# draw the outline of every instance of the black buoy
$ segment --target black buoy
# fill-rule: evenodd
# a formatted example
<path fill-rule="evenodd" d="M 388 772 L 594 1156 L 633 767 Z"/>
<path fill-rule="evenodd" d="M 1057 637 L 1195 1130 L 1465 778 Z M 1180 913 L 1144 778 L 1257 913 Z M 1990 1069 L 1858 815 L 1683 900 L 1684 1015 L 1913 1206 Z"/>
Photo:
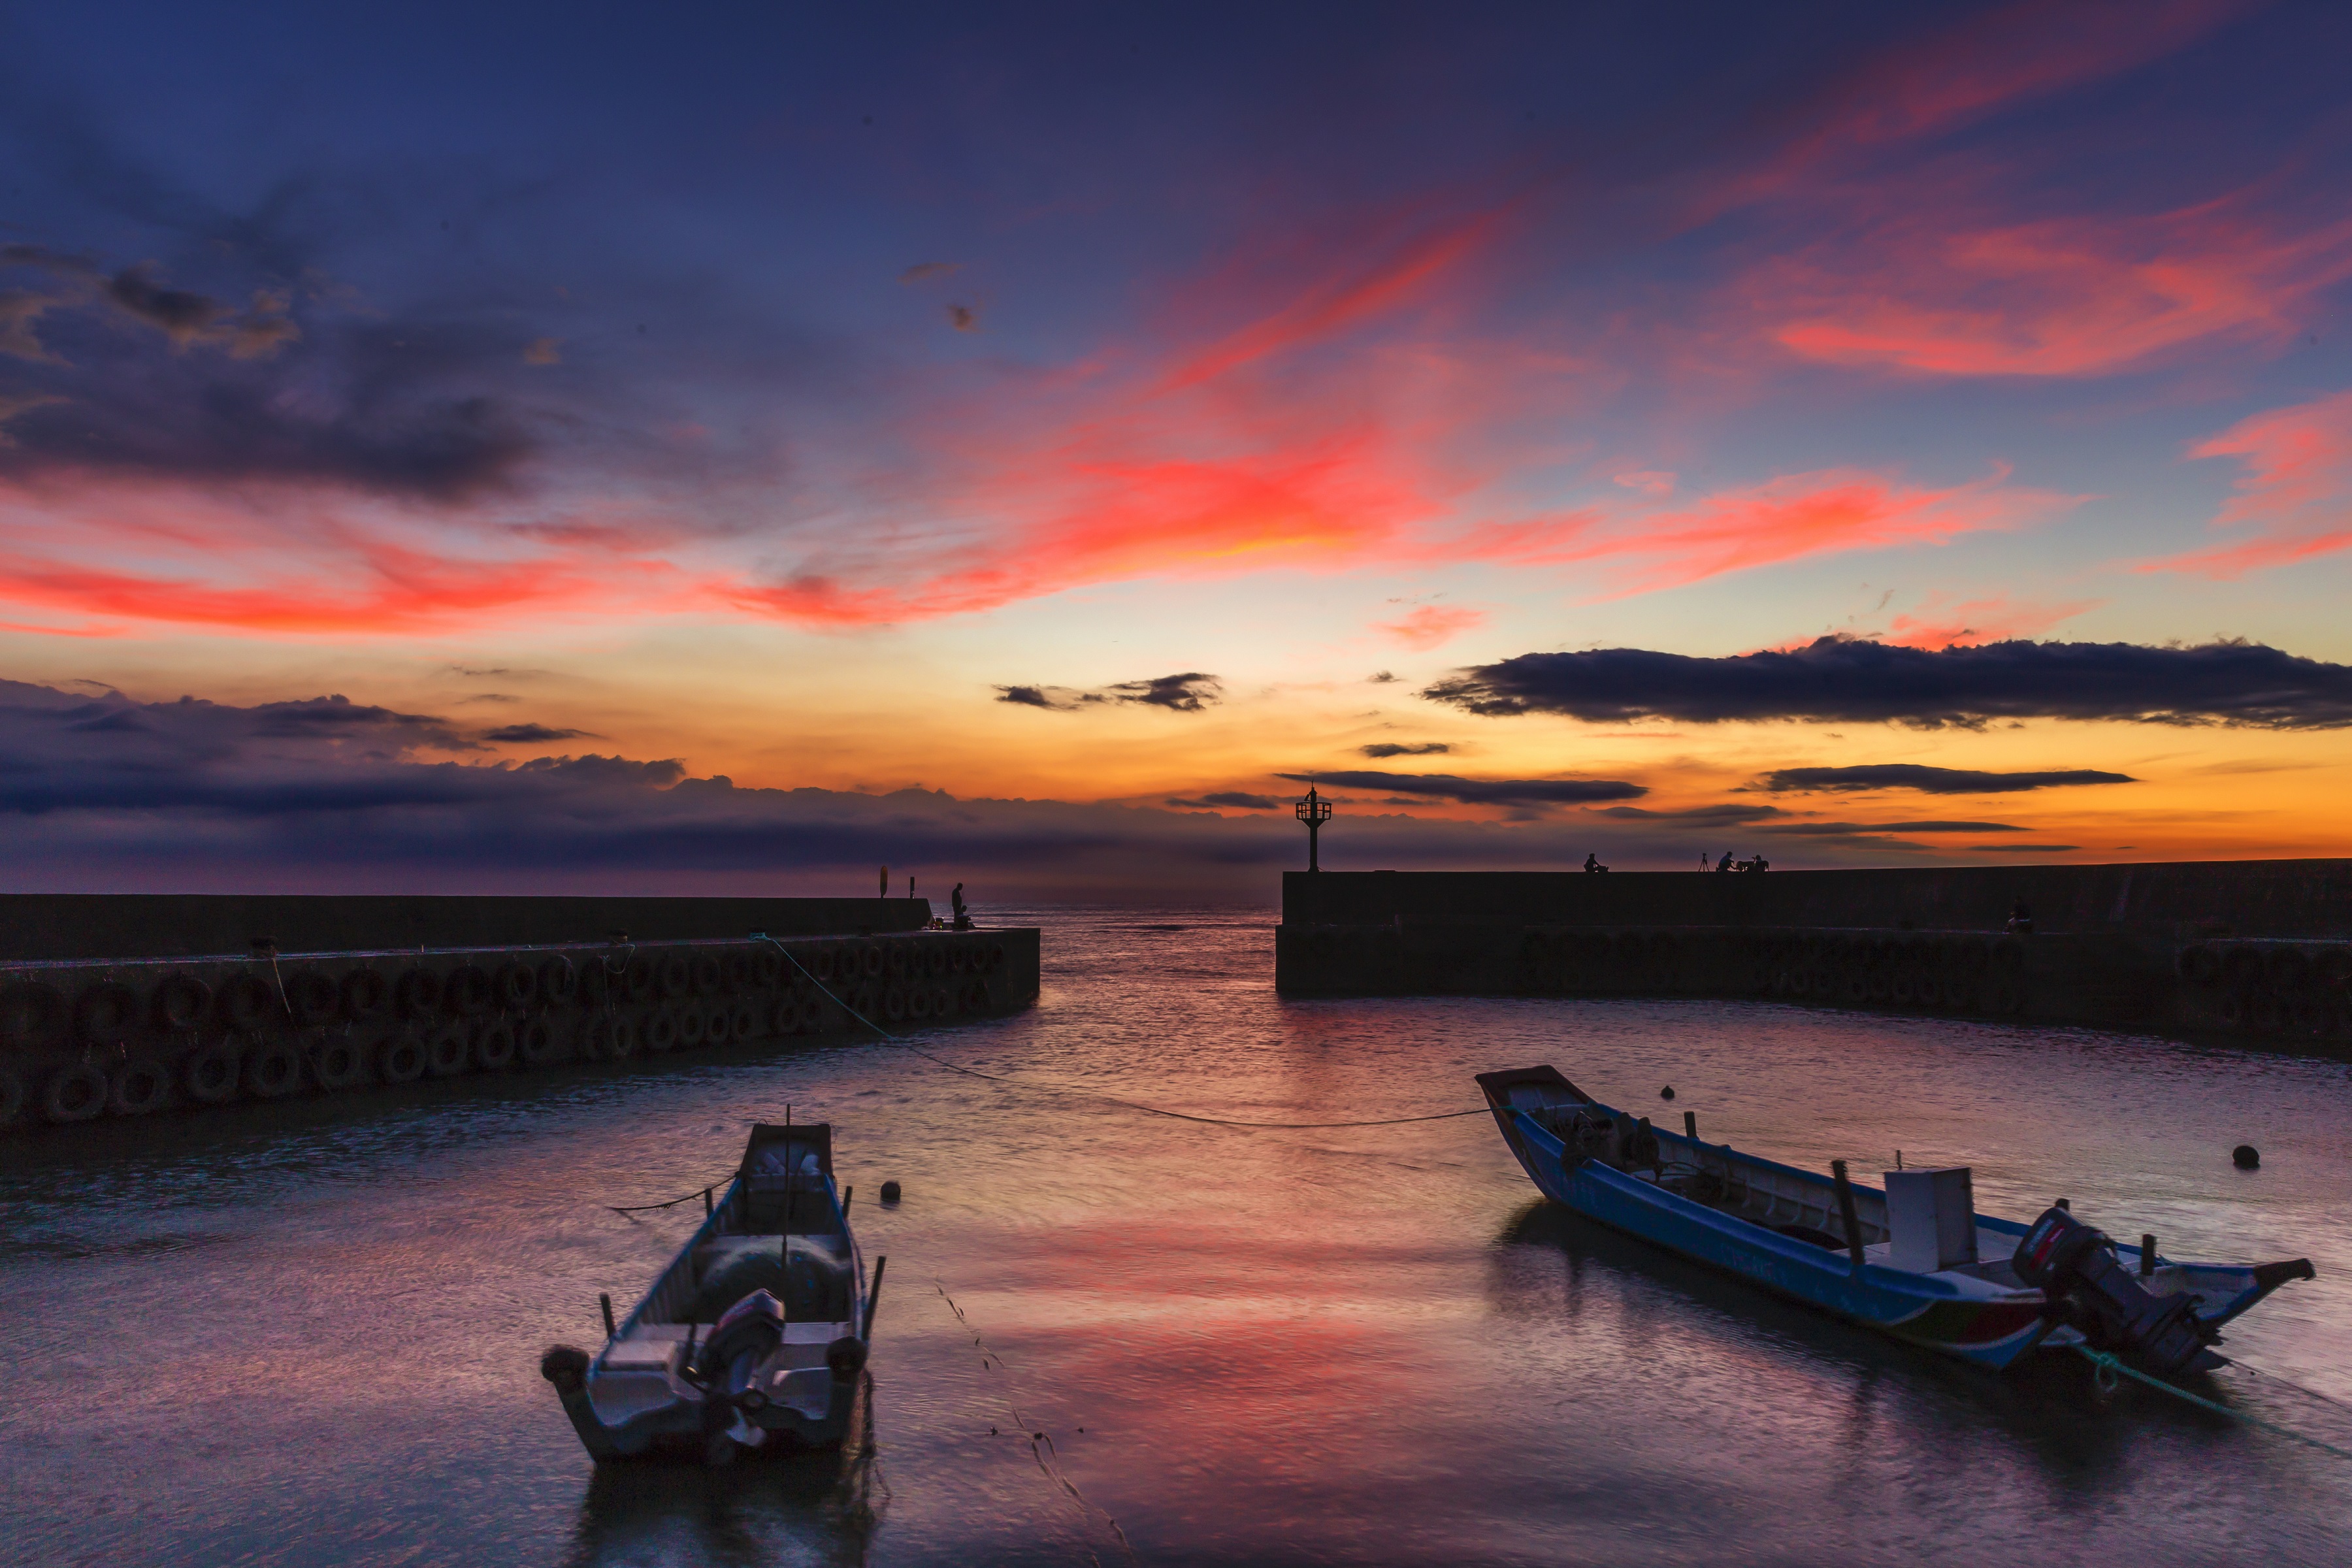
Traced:
<path fill-rule="evenodd" d="M 887 1205 L 894 1205 L 899 1202 L 901 1195 L 901 1185 L 897 1180 L 890 1180 L 883 1183 L 880 1189 L 880 1200 Z"/>
<path fill-rule="evenodd" d="M 2241 1170 L 2252 1170 L 2260 1167 L 2260 1155 L 2258 1150 L 2251 1144 L 2240 1144 L 2233 1149 L 2231 1154 L 2233 1164 Z"/>
<path fill-rule="evenodd" d="M 1675 1091 L 1671 1085 L 1663 1088 L 1661 1091 L 1661 1099 L 1666 1100 L 1672 1101 L 1675 1097 Z"/>

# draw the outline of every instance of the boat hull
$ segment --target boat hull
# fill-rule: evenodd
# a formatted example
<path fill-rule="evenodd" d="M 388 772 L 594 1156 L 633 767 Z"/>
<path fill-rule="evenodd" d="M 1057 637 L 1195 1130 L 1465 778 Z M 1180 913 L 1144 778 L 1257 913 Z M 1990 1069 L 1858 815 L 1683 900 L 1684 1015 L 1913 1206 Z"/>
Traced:
<path fill-rule="evenodd" d="M 1750 1222 L 1707 1208 L 1594 1161 L 1572 1159 L 1560 1141 L 1522 1111 L 1496 1109 L 1507 1140 L 1538 1191 L 1588 1218 L 1885 1333 L 1990 1369 L 2003 1369 L 2041 1344 L 2053 1331 L 2039 1302 L 1972 1299 L 1938 1287 L 1940 1281 L 1870 1263 L 1855 1270 L 1845 1255 L 1778 1235 Z"/>
<path fill-rule="evenodd" d="M 599 1463 L 665 1456 L 702 1460 L 730 1458 L 748 1446 L 740 1437 L 747 1426 L 762 1435 L 757 1447 L 772 1451 L 836 1447 L 846 1438 L 859 1380 L 855 1377 L 831 1379 L 824 1411 L 814 1414 L 791 1405 L 776 1404 L 743 1415 L 740 1426 L 733 1413 L 709 1409 L 700 1399 L 686 1395 L 614 1422 L 601 1415 L 583 1379 L 554 1380 L 562 1406 L 588 1454 Z"/>
<path fill-rule="evenodd" d="M 874 1309 L 872 1288 L 831 1166 L 831 1128 L 755 1124 L 739 1173 L 719 1195 L 705 1192 L 705 1217 L 597 1354 L 561 1344 L 547 1351 L 540 1366 L 585 1449 L 599 1463 L 671 1452 L 724 1463 L 741 1451 L 836 1447 L 846 1438 L 863 1376 Z M 777 1294 L 800 1297 L 804 1317 L 794 1317 Z M 762 1259 L 770 1272 L 743 1275 L 742 1265 Z"/>

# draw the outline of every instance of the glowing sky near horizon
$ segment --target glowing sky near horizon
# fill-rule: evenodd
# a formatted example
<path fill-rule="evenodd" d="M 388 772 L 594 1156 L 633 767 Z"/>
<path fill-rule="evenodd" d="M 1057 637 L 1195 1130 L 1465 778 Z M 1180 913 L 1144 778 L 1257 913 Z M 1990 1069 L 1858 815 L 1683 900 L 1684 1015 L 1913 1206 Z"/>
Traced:
<path fill-rule="evenodd" d="M 2047 718 L 1958 724 L 1487 716 L 1421 695 L 1458 670 L 1544 651 L 1628 647 L 1717 658 L 1845 635 L 1928 649 L 2020 639 L 2148 646 L 2242 637 L 2328 664 L 2352 663 L 2352 375 L 2345 12 L 2325 5 L 2155 1 L 2126 5 L 1057 8 L 254 6 L 17 10 L 0 29 L 0 676 L 68 691 L 252 706 L 339 695 L 443 722 L 403 734 L 401 760 L 479 766 L 593 751 L 769 787 L 1100 803 L 1253 816 L 1305 774 L 1378 770 L 1488 781 L 1632 780 L 1647 818 L 1590 804 L 1349 792 L 1355 814 L 1546 826 L 1636 866 L 1767 844 L 1696 813 L 1753 802 L 1775 771 L 1829 765 L 2124 773 L 2135 781 L 1923 804 L 1916 791 L 1778 795 L 1774 864 L 2346 854 L 2342 728 Z M 1136 700 L 1188 672 L 1198 703 Z"/>

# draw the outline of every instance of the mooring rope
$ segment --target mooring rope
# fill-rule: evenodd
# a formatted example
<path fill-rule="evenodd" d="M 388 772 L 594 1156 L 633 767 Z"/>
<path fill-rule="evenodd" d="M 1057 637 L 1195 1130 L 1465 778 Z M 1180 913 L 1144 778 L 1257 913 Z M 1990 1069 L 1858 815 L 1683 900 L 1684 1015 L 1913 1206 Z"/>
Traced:
<path fill-rule="evenodd" d="M 1066 1492 L 1076 1504 L 1083 1522 L 1090 1529 L 1095 1515 L 1098 1515 L 1132 1563 L 1141 1561 L 1115 1518 L 1086 1497 L 1059 1467 L 1057 1446 L 1047 1430 L 1031 1430 L 1028 1415 L 1022 1410 L 1011 1387 L 1012 1373 L 1003 1355 L 987 1342 L 962 1309 L 945 1289 L 943 1281 L 934 1275 L 935 1290 L 964 1331 L 972 1334 L 975 1348 L 981 1352 L 982 1370 L 1003 1374 L 1005 1380 L 996 1390 L 1012 1415 L 1016 1429 L 1008 1436 L 1027 1443 L 1041 1474 Z M 1004 1435 L 992 1425 L 991 1436 Z"/>
<path fill-rule="evenodd" d="M 2190 1405 L 2316 1448 L 2341 1458 L 2352 1460 L 2352 1452 L 2301 1433 L 2192 1394 L 2126 1364 L 2116 1356 L 2078 1343 L 2072 1348 L 2095 1365 L 2095 1382 L 2102 1391 L 2113 1391 L 2119 1373 Z"/>
<path fill-rule="evenodd" d="M 688 1202 L 696 1197 L 705 1195 L 716 1191 L 717 1184 L 710 1186 L 688 1193 L 677 1198 L 658 1203 L 626 1206 L 604 1205 L 612 1212 L 624 1215 L 666 1209 Z"/>
<path fill-rule="evenodd" d="M 950 1070 L 971 1077 L 1036 1091 L 1093 1099 L 1142 1113 L 1203 1124 L 1271 1130 L 1308 1130 L 1382 1127 L 1490 1114 L 1488 1107 L 1389 1119 L 1314 1122 L 1263 1121 L 1203 1116 L 1162 1109 L 1076 1087 L 1038 1083 L 970 1068 L 935 1056 L 866 1018 L 833 994 L 774 938 L 766 938 L 822 994 L 853 1017 L 887 1040 Z"/>
<path fill-rule="evenodd" d="M 1488 1107 L 1387 1119 L 1313 1122 L 1281 1122 L 1212 1117 L 1162 1109 L 1072 1086 L 1039 1083 L 968 1068 L 936 1056 L 864 1016 L 841 997 L 835 994 L 775 939 L 764 936 L 818 992 L 849 1016 L 886 1040 L 952 1072 L 1030 1091 L 1091 1099 L 1141 1113 L 1201 1124 L 1265 1130 L 1325 1130 L 1393 1126 L 1491 1114 Z M 611 1212 L 625 1215 L 666 1209 L 691 1201 L 733 1178 L 733 1173 L 720 1182 L 659 1203 L 636 1205 L 604 1205 Z"/>

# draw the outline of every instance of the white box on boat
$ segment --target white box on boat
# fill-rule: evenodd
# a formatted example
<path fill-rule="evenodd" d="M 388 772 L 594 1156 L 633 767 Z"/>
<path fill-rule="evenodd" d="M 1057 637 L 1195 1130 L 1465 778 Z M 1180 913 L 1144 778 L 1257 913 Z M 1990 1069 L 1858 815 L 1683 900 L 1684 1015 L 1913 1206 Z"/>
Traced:
<path fill-rule="evenodd" d="M 1890 1243 L 1887 1263 L 1895 1268 L 1930 1273 L 1979 1261 L 1970 1168 L 1965 1167 L 1888 1171 L 1884 1176 Z"/>

